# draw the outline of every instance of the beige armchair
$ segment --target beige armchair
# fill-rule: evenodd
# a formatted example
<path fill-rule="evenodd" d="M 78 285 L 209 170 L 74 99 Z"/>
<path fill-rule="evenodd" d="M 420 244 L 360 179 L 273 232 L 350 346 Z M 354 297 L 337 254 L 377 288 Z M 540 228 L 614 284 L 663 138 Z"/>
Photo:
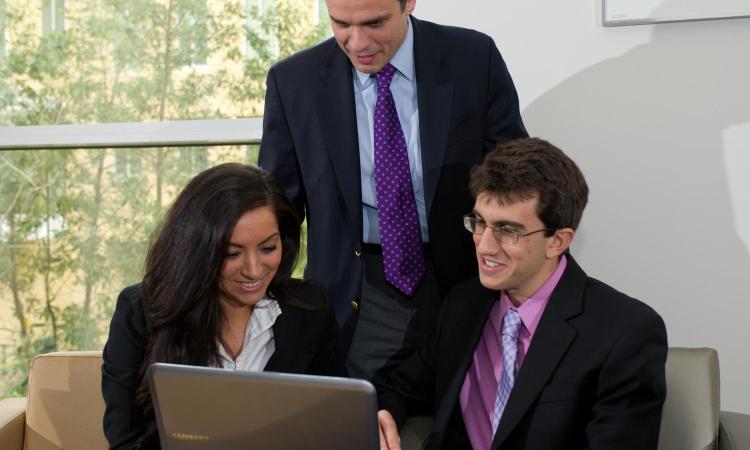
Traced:
<path fill-rule="evenodd" d="M 663 410 L 658 450 L 750 450 L 750 415 L 730 412 L 720 411 L 719 394 L 719 362 L 716 350 L 708 348 L 669 348 L 666 366 L 667 397 Z M 400 432 L 403 450 L 419 450 L 422 446 L 422 442 L 431 430 L 432 420 L 428 416 L 409 418 Z"/>
<path fill-rule="evenodd" d="M 659 443 L 659 450 L 737 450 L 750 449 L 750 415 L 730 412 L 720 411 L 720 391 L 719 362 L 716 350 L 709 348 L 675 348 L 668 349 L 666 369 L 667 389 L 667 398 L 663 409 Z"/>
<path fill-rule="evenodd" d="M 101 393 L 101 369 L 102 359 L 100 351 L 50 353 L 36 356 L 32 361 L 29 376 L 27 398 L 11 398 L 0 401 L 0 449 L 6 450 L 107 449 L 102 427 L 104 404 Z"/>

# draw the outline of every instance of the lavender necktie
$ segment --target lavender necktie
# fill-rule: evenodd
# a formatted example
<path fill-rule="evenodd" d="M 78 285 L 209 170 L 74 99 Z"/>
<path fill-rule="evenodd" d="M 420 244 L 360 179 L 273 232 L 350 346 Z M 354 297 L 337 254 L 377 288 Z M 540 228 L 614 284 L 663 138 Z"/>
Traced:
<path fill-rule="evenodd" d="M 516 310 L 511 308 L 506 312 L 503 320 L 502 333 L 502 372 L 500 381 L 498 385 L 492 423 L 492 434 L 494 435 L 496 431 L 515 380 L 517 368 L 518 337 L 522 322 L 519 315 Z"/>
<path fill-rule="evenodd" d="M 377 84 L 377 98 L 374 121 L 374 157 L 376 192 L 380 235 L 386 280 L 407 295 L 411 296 L 425 274 L 425 265 L 419 220 L 411 180 L 406 143 L 389 86 L 396 70 L 389 62 L 376 74 Z"/>

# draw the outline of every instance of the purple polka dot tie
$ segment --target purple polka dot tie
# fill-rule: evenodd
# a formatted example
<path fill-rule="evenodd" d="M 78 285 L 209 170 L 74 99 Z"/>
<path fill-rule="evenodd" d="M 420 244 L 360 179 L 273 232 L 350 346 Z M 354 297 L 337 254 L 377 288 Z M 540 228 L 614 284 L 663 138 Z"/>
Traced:
<path fill-rule="evenodd" d="M 378 93 L 375 110 L 374 131 L 374 161 L 378 217 L 385 274 L 385 279 L 407 295 L 411 296 L 425 274 L 425 261 L 421 238 L 420 225 L 411 180 L 406 143 L 389 86 L 396 70 L 389 62 L 376 76 Z"/>

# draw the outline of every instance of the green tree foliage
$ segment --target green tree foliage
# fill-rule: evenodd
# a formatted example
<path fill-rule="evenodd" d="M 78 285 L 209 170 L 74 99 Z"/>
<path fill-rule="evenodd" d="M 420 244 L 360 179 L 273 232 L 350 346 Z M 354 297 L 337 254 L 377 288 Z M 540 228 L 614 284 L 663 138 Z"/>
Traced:
<path fill-rule="evenodd" d="M 265 97 L 265 77 L 269 67 L 275 62 L 324 39 L 329 29 L 327 23 L 321 23 L 314 27 L 309 27 L 300 19 L 303 15 L 303 8 L 298 4 L 290 2 L 278 4 L 266 10 L 260 10 L 256 7 L 251 8 L 244 29 L 248 52 L 252 57 L 244 59 L 243 70 L 241 76 L 242 82 L 233 82 L 230 87 L 230 95 L 232 99 L 243 104 L 245 113 L 249 115 L 257 115 L 262 113 L 262 103 L 256 101 Z M 236 61 L 242 58 L 242 53 L 235 49 L 226 53 L 226 59 Z"/>
<path fill-rule="evenodd" d="M 0 57 L 0 125 L 76 124 L 236 117 L 261 114 L 266 72 L 275 61 L 323 38 L 327 27 L 310 24 L 302 2 L 286 1 L 264 10 L 246 9 L 243 2 L 195 0 L 70 0 L 65 2 L 65 30 L 42 35 L 39 25 L 39 7 L 22 0 L 0 0 L 4 5 L 4 40 Z M 192 176 L 213 164 L 228 160 L 257 161 L 257 145 L 242 149 L 226 147 L 214 149 L 200 147 L 24 151 L 0 152 L 0 301 L 9 304 L 13 315 L 0 330 L 0 345 L 4 345 L 0 370 L 3 395 L 24 395 L 28 362 L 34 354 L 56 350 L 101 348 L 119 289 L 140 280 L 148 241 L 169 202 Z"/>

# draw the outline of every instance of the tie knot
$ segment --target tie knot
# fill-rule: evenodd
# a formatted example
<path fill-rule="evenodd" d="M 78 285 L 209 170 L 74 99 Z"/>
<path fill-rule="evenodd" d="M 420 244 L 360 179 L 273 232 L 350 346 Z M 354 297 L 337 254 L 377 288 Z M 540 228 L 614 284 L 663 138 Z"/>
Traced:
<path fill-rule="evenodd" d="M 517 340 L 522 322 L 518 313 L 516 310 L 511 308 L 506 313 L 503 320 L 502 334 L 510 337 Z"/>
<path fill-rule="evenodd" d="M 379 89 L 382 89 L 388 87 L 394 76 L 397 69 L 391 64 L 387 63 L 376 75 L 377 84 Z"/>

